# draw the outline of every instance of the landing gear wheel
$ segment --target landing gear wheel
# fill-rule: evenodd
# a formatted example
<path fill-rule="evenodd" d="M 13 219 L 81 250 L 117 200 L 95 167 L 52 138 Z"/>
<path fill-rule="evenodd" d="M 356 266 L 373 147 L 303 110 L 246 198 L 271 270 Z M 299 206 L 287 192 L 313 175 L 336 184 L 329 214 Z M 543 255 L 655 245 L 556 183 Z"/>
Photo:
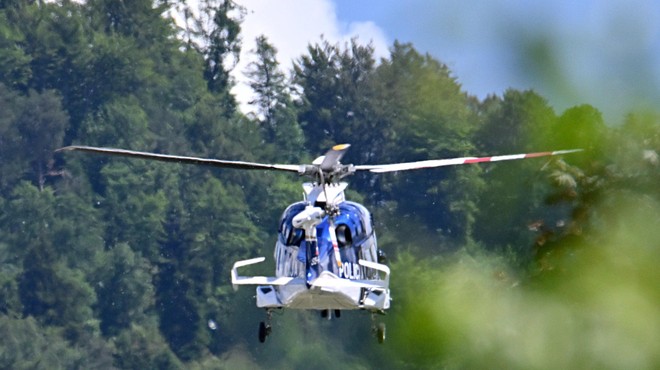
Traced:
<path fill-rule="evenodd" d="M 372 323 L 372 332 L 376 337 L 378 341 L 378 343 L 382 344 L 385 340 L 386 336 L 386 327 L 385 323 L 381 322 L 376 322 L 376 315 L 379 314 L 384 314 L 384 311 L 380 310 L 381 311 L 372 311 L 371 315 Z"/>
<path fill-rule="evenodd" d="M 272 330 L 271 322 L 272 318 L 272 310 L 273 309 L 270 308 L 266 309 L 266 322 L 262 321 L 259 326 L 258 336 L 260 343 L 264 343 L 268 335 L 270 335 Z"/>
<path fill-rule="evenodd" d="M 381 322 L 382 323 L 378 323 L 378 324 L 375 330 L 376 330 L 376 334 L 375 332 L 378 342 L 378 343 L 382 344 L 385 340 L 386 336 L 386 328 L 385 324 Z"/>
<path fill-rule="evenodd" d="M 272 331 L 272 327 L 264 322 L 260 322 L 258 336 L 260 343 L 264 343 L 267 337 L 271 332 Z"/>

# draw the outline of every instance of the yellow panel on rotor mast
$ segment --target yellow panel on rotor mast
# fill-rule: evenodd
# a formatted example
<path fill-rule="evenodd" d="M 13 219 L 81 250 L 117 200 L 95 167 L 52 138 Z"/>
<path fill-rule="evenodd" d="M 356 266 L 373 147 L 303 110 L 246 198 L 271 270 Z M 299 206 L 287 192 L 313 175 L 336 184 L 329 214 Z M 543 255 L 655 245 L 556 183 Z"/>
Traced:
<path fill-rule="evenodd" d="M 351 144 L 338 144 L 334 146 L 333 145 L 332 150 L 339 151 L 346 149 L 351 146 L 349 145 Z"/>

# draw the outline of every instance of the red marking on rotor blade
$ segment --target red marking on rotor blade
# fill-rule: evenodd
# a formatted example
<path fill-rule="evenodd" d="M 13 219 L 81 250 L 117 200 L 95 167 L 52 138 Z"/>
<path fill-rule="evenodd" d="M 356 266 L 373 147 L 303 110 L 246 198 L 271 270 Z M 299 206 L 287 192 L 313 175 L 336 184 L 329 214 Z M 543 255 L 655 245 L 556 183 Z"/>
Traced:
<path fill-rule="evenodd" d="M 538 153 L 530 153 L 525 155 L 525 158 L 532 158 L 537 157 L 548 156 L 553 154 L 553 152 L 540 152 Z"/>
<path fill-rule="evenodd" d="M 466 159 L 464 163 L 467 164 L 477 163 L 486 162 L 490 161 L 492 157 L 480 157 L 482 158 L 478 158 Z"/>

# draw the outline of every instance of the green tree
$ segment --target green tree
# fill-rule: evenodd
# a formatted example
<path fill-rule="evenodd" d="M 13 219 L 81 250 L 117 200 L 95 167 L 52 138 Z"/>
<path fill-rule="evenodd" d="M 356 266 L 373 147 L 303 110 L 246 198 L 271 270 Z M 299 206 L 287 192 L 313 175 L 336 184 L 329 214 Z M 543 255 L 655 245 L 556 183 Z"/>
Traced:
<path fill-rule="evenodd" d="M 146 113 L 142 108 L 137 97 L 131 95 L 106 102 L 93 116 L 89 115 L 83 123 L 79 136 L 87 145 L 108 146 L 130 148 L 135 148 L 148 147 L 148 143 L 151 135 L 148 131 L 149 122 L 149 118 Z"/>
<path fill-rule="evenodd" d="M 92 33 L 88 32 L 82 5 L 76 2 L 67 1 L 62 3 L 44 2 L 23 2 L 19 5 L 9 5 L 6 12 L 9 23 L 22 34 L 15 45 L 29 58 L 29 79 L 21 91 L 26 94 L 30 88 L 40 93 L 46 90 L 55 90 L 62 99 L 63 106 L 73 122 L 71 135 L 75 131 L 85 112 L 89 107 L 91 91 L 86 80 L 91 62 L 92 49 L 89 45 L 94 45 L 90 38 Z"/>
<path fill-rule="evenodd" d="M 586 104 L 567 109 L 558 118 L 556 125 L 552 129 L 550 136 L 554 149 L 569 149 L 578 148 L 583 149 L 588 152 L 588 156 L 570 157 L 571 161 L 579 158 L 598 157 L 603 155 L 604 145 L 608 142 L 608 138 L 606 137 L 607 129 L 601 112 L 594 107 Z"/>
<path fill-rule="evenodd" d="M 9 195 L 11 188 L 24 176 L 29 164 L 20 156 L 15 154 L 27 150 L 21 147 L 23 143 L 15 123 L 17 118 L 21 113 L 20 108 L 23 99 L 16 93 L 7 88 L 4 84 L 0 84 L 0 109 L 3 113 L 0 117 L 0 154 L 3 159 L 0 163 L 0 189 L 5 196 Z"/>
<path fill-rule="evenodd" d="M 296 115 L 284 73 L 280 71 L 276 56 L 277 52 L 276 48 L 269 43 L 266 37 L 262 35 L 255 40 L 257 45 L 254 51 L 258 59 L 249 65 L 246 74 L 250 79 L 249 85 L 256 94 L 255 98 L 249 103 L 256 108 L 256 118 L 260 123 L 266 142 L 274 145 L 274 149 L 266 154 L 270 161 L 296 162 L 300 160 L 300 154 L 305 140 L 301 129 L 297 122 Z"/>
<path fill-rule="evenodd" d="M 316 155 L 323 153 L 336 143 L 352 143 L 358 147 L 363 159 L 368 159 L 386 128 L 376 127 L 372 111 L 373 87 L 370 83 L 374 70 L 373 47 L 361 45 L 354 39 L 343 48 L 325 41 L 308 46 L 307 55 L 303 55 L 294 65 L 294 81 L 302 100 L 302 106 L 299 112 L 298 119 L 304 130 L 308 149 Z"/>
<path fill-rule="evenodd" d="M 58 326 L 65 329 L 67 337 L 74 340 L 86 332 L 94 331 L 97 325 L 93 318 L 91 306 L 95 303 L 96 297 L 93 290 L 86 281 L 82 270 L 72 269 L 66 265 L 57 249 L 56 243 L 61 242 L 56 237 L 59 232 L 58 217 L 55 212 L 57 200 L 51 190 L 40 191 L 32 185 L 23 183 L 14 190 L 13 197 L 8 204 L 7 211 L 11 218 L 6 226 L 18 236 L 24 252 L 22 273 L 18 277 L 19 293 L 24 315 L 36 316 L 43 324 Z M 18 242 L 13 241 L 14 248 L 18 246 Z"/>
<path fill-rule="evenodd" d="M 128 328 L 133 324 L 138 324 L 145 321 L 147 316 L 154 307 L 154 292 L 150 264 L 138 254 L 132 251 L 127 244 L 123 243 L 116 246 L 109 251 L 109 263 L 102 267 L 98 277 L 99 281 L 97 287 L 99 317 L 101 321 L 100 328 L 105 336 L 114 336 L 124 329 Z"/>
<path fill-rule="evenodd" d="M 149 325 L 141 326 L 133 324 L 127 329 L 122 331 L 114 340 L 116 349 L 115 364 L 119 369 L 183 369 L 187 368 L 176 356 L 170 349 L 167 344 L 162 335 L 154 325 Z"/>
<path fill-rule="evenodd" d="M 475 237 L 490 249 L 511 250 L 522 257 L 523 262 L 528 262 L 535 239 L 542 244 L 555 223 L 564 223 L 569 215 L 564 210 L 556 209 L 552 211 L 544 204 L 550 190 L 545 175 L 553 168 L 554 159 L 530 159 L 503 164 L 489 164 L 482 166 L 485 170 L 483 176 L 487 190 L 481 194 L 478 205 L 477 223 L 481 226 L 475 231 Z M 492 97 L 485 102 L 481 125 L 473 138 L 481 155 L 500 155 L 563 149 L 568 147 L 555 148 L 551 138 L 556 127 L 557 118 L 553 110 L 545 99 L 533 91 L 520 91 L 508 89 L 501 98 Z"/>
<path fill-rule="evenodd" d="M 14 88 L 25 89 L 32 74 L 30 66 L 31 58 L 20 46 L 24 41 L 24 37 L 22 33 L 9 21 L 6 10 L 0 9 L 0 82 Z"/>
<path fill-rule="evenodd" d="M 0 334 L 3 338 L 3 344 L 0 348 L 0 367 L 10 369 L 69 369 L 76 368 L 99 369 L 114 369 L 111 346 L 100 341 L 96 338 L 87 338 L 87 341 L 74 346 L 65 340 L 58 332 L 51 327 L 41 324 L 32 317 L 22 318 L 14 318 L 0 314 Z"/>
<path fill-rule="evenodd" d="M 480 151 L 485 155 L 521 153 L 528 151 L 538 151 L 549 150 L 553 148 L 545 148 L 548 144 L 547 139 L 555 128 L 557 118 L 554 111 L 545 98 L 532 91 L 521 91 L 508 89 L 501 98 L 491 98 L 485 104 L 489 113 L 482 118 L 483 122 L 474 136 L 474 140 Z"/>
<path fill-rule="evenodd" d="M 240 187 L 227 185 L 207 175 L 203 182 L 183 184 L 183 203 L 172 209 L 166 226 L 167 236 L 161 246 L 162 257 L 157 282 L 157 304 L 161 319 L 161 331 L 174 351 L 180 358 L 188 360 L 196 357 L 210 342 L 209 330 L 206 323 L 209 317 L 218 317 L 219 325 L 225 325 L 223 318 L 231 306 L 228 302 L 229 282 L 229 272 L 234 261 L 252 256 L 260 244 L 256 228 L 246 216 L 248 211 Z"/>
<path fill-rule="evenodd" d="M 163 190 L 159 188 L 155 181 L 159 174 L 159 169 L 163 168 L 162 164 L 146 163 L 142 161 L 131 161 L 130 163 L 114 161 L 104 167 L 101 172 L 104 177 L 105 185 L 103 210 L 107 228 L 105 240 L 108 247 L 122 243 L 129 243 L 134 251 L 138 251 L 143 256 L 151 261 L 155 261 L 158 255 L 158 242 L 164 235 L 163 224 L 165 218 L 168 201 Z"/>
<path fill-rule="evenodd" d="M 200 5 L 201 16 L 196 21 L 196 31 L 203 41 L 198 47 L 204 56 L 205 64 L 204 74 L 209 91 L 221 97 L 222 106 L 227 118 L 234 113 L 236 106 L 235 98 L 229 93 L 233 84 L 230 73 L 238 62 L 241 48 L 241 40 L 240 36 L 243 8 L 231 0 L 223 0 L 219 2 L 215 0 L 204 0 Z"/>
<path fill-rule="evenodd" d="M 603 125 L 600 115 L 593 107 L 581 106 L 569 110 L 560 118 L 571 134 L 567 140 L 575 136 L 582 138 L 587 149 L 576 158 L 567 157 L 561 167 L 552 172 L 551 179 L 555 187 L 555 191 L 549 200 L 553 203 L 557 203 L 571 206 L 572 212 L 571 222 L 564 233 L 558 236 L 559 242 L 563 239 L 573 239 L 581 242 L 596 243 L 595 236 L 608 232 L 608 226 L 619 208 L 625 207 L 628 202 L 635 203 L 640 196 L 652 203 L 660 197 L 660 192 L 655 184 L 658 180 L 658 152 L 660 152 L 660 126 L 657 114 L 646 112 L 633 112 L 627 116 L 623 125 L 609 129 Z M 552 252 L 552 248 L 546 248 L 547 252 Z"/>
<path fill-rule="evenodd" d="M 139 47 L 149 47 L 150 45 L 167 43 L 166 39 L 174 32 L 171 19 L 162 16 L 169 7 L 169 2 L 160 0 L 153 1 L 149 0 L 118 1 L 106 0 L 89 0 L 86 5 L 96 28 L 107 34 L 118 34 L 136 41 Z"/>
<path fill-rule="evenodd" d="M 56 174 L 53 167 L 53 150 L 62 145 L 65 130 L 68 126 L 68 117 L 62 110 L 59 98 L 54 91 L 46 91 L 40 94 L 30 90 L 29 96 L 24 97 L 7 90 L 4 85 L 0 85 L 0 106 L 6 108 L 4 116 L 0 121 L 0 131 L 2 135 L 0 152 L 6 159 L 0 167 L 2 171 L 5 185 L 9 185 L 20 179 L 29 179 L 43 190 L 46 182 L 49 177 Z"/>
<path fill-rule="evenodd" d="M 427 55 L 421 55 L 410 44 L 394 43 L 389 60 L 383 60 L 375 72 L 381 104 L 378 110 L 381 127 L 389 138 L 381 149 L 380 162 L 396 162 L 458 157 L 474 154 L 471 136 L 475 128 L 476 120 L 470 108 L 468 95 L 463 92 L 447 66 Z M 448 246 L 456 242 L 463 244 L 470 238 L 473 224 L 475 198 L 480 188 L 479 171 L 477 167 L 464 166 L 385 176 L 375 181 L 381 181 L 376 191 L 383 200 L 399 202 L 395 212 L 416 219 L 408 226 L 422 225 L 439 237 L 445 238 Z"/>
<path fill-rule="evenodd" d="M 53 175 L 53 151 L 57 148 L 62 146 L 65 131 L 68 127 L 68 115 L 62 111 L 59 97 L 52 91 L 46 91 L 40 95 L 31 90 L 29 97 L 23 101 L 21 113 L 18 117 L 15 124 L 22 140 L 22 152 L 29 161 L 32 168 L 32 177 L 42 191 L 48 176 Z"/>
<path fill-rule="evenodd" d="M 84 277 L 80 270 L 73 270 L 60 263 L 52 263 L 54 254 L 48 250 L 49 245 L 34 245 L 34 249 L 25 257 L 23 272 L 19 279 L 20 296 L 24 315 L 37 317 L 44 325 L 61 327 L 65 329 L 67 339 L 74 341 L 80 340 L 83 335 L 97 330 L 97 323 L 93 317 L 92 306 L 96 300 L 94 290 L 84 281 Z"/>
<path fill-rule="evenodd" d="M 13 250 L 10 239 L 3 236 L 0 236 L 0 268 L 0 314 L 15 317 L 19 317 L 23 310 L 19 295 L 18 278 L 22 271 L 22 263 L 21 256 Z M 7 233 L 9 223 L 6 217 L 6 211 L 0 217 L 0 230 L 5 231 L 1 234 Z M 0 209 L 6 210 L 4 199 L 0 198 Z"/>

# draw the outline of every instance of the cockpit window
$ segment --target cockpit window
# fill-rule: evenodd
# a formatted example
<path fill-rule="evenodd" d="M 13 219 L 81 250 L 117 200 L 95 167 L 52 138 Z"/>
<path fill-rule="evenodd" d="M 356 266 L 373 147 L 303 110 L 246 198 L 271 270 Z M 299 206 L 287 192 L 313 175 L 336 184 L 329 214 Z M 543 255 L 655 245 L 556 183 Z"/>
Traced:
<path fill-rule="evenodd" d="M 368 239 L 372 234 L 370 213 L 361 205 L 357 203 L 347 201 L 340 204 L 340 213 L 336 220 L 337 226 L 337 235 L 338 241 L 341 245 L 341 238 L 344 237 L 347 246 L 352 245 L 350 246 L 358 247 Z"/>
<path fill-rule="evenodd" d="M 370 240 L 373 235 L 371 224 L 371 215 L 365 207 L 357 203 L 346 201 L 339 205 L 340 210 L 339 214 L 335 219 L 336 226 L 335 231 L 338 243 L 341 248 L 351 247 L 362 248 L 366 247 L 365 243 Z M 305 237 L 304 230 L 293 227 L 292 222 L 293 218 L 305 209 L 307 203 L 299 202 L 291 205 L 285 210 L 280 221 L 279 234 L 279 242 L 284 245 L 289 246 L 299 246 Z M 325 221 L 319 225 L 319 235 L 323 235 L 322 229 L 328 230 L 328 223 Z"/>
<path fill-rule="evenodd" d="M 279 234 L 279 241 L 285 245 L 295 245 L 299 246 L 304 237 L 304 230 L 294 228 L 292 224 L 292 219 L 305 208 L 305 202 L 299 202 L 291 205 L 285 210 L 280 221 Z"/>
<path fill-rule="evenodd" d="M 304 238 L 304 230 L 291 227 L 291 229 L 287 234 L 286 246 L 287 245 L 300 245 L 301 242 Z"/>
<path fill-rule="evenodd" d="M 352 236 L 350 228 L 346 225 L 343 224 L 336 227 L 335 231 L 338 243 L 340 248 L 343 248 L 352 246 Z"/>

